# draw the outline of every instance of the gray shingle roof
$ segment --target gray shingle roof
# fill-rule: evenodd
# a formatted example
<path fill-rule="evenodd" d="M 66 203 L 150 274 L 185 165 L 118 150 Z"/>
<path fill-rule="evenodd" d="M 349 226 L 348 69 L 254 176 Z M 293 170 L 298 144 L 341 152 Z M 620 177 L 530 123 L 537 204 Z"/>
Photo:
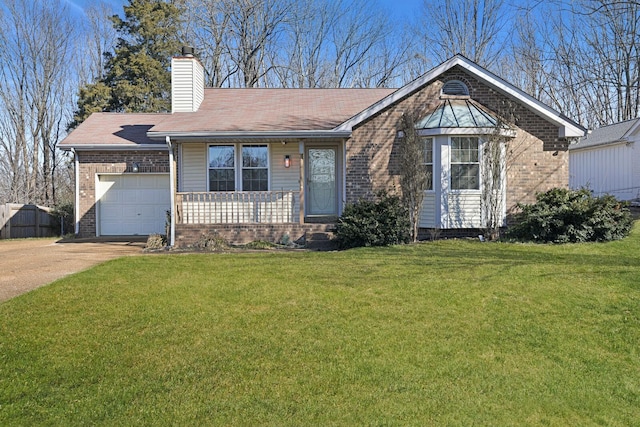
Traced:
<path fill-rule="evenodd" d="M 65 138 L 58 146 L 62 149 L 67 149 L 78 146 L 120 146 L 124 149 L 129 147 L 133 148 L 142 145 L 150 145 L 154 144 L 164 148 L 164 141 L 154 141 L 147 137 L 147 132 L 154 126 L 170 115 L 158 113 L 117 113 L 99 112 L 91 115 Z"/>
<path fill-rule="evenodd" d="M 629 132 L 640 119 L 640 117 L 606 126 L 596 129 L 586 136 L 580 139 L 578 143 L 569 147 L 570 150 L 572 150 L 605 145 L 618 142 L 629 136 Z"/>
<path fill-rule="evenodd" d="M 330 130 L 396 90 L 392 89 L 273 89 L 264 88 L 256 89 L 250 88 L 222 89 L 206 88 L 203 102 L 198 111 L 191 113 L 174 113 L 153 128 L 152 132 L 212 132 L 322 130 Z"/>

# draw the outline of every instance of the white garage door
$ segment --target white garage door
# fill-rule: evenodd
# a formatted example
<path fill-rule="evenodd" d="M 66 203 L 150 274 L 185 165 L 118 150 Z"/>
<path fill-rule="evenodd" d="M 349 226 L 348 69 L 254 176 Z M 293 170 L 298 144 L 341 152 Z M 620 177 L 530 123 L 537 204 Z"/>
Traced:
<path fill-rule="evenodd" d="M 165 234 L 166 211 L 170 209 L 169 174 L 129 174 L 127 175 L 99 175 L 96 191 L 96 200 L 98 200 L 98 221 L 99 227 L 98 234 L 103 235 L 147 235 L 156 233 Z"/>

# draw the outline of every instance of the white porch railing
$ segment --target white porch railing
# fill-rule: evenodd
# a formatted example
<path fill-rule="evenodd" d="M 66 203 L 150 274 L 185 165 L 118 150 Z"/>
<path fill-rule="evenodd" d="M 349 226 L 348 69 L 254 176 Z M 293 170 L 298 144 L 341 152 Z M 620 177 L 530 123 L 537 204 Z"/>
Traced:
<path fill-rule="evenodd" d="M 293 191 L 269 191 L 265 192 L 214 192 L 176 193 L 177 217 L 177 223 L 184 224 L 230 224 L 253 223 L 289 223 L 294 222 L 295 206 L 295 195 Z"/>

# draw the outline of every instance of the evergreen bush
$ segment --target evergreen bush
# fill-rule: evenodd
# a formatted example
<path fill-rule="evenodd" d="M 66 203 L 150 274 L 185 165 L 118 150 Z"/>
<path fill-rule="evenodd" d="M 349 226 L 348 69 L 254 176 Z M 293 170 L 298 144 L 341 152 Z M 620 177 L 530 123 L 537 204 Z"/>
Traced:
<path fill-rule="evenodd" d="M 410 242 L 410 225 L 408 211 L 402 202 L 399 196 L 390 195 L 385 192 L 380 192 L 375 200 L 361 200 L 356 203 L 350 204 L 345 207 L 343 214 L 339 217 L 336 228 L 336 240 L 339 248 L 343 249 L 367 246 L 384 246 Z"/>
<path fill-rule="evenodd" d="M 626 237 L 629 233 L 633 222 L 631 214 L 626 204 L 609 195 L 594 197 L 588 189 L 571 190 L 557 188 L 536 195 L 536 203 L 528 205 L 517 205 L 521 210 L 516 219 L 517 224 L 509 229 L 507 236 L 519 240 L 539 242 L 566 243 L 571 242 L 595 242 L 617 240 Z"/>

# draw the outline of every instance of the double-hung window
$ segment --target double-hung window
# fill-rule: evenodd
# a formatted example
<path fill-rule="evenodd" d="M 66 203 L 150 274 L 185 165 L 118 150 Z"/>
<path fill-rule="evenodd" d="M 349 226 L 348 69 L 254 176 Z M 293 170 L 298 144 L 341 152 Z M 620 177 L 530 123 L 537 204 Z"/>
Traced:
<path fill-rule="evenodd" d="M 268 191 L 268 150 L 266 145 L 242 145 L 242 191 Z"/>
<path fill-rule="evenodd" d="M 426 190 L 433 190 L 433 138 L 423 138 L 423 161 L 424 167 L 426 171 L 427 177 L 427 181 Z"/>
<path fill-rule="evenodd" d="M 208 152 L 209 160 L 209 191 L 217 192 L 234 191 L 268 191 L 269 182 L 268 151 L 267 145 L 246 144 L 231 144 L 227 145 L 211 145 Z"/>
<path fill-rule="evenodd" d="M 209 191 L 219 192 L 224 191 L 235 191 L 235 145 L 221 145 L 219 146 L 209 146 Z"/>
<path fill-rule="evenodd" d="M 479 190 L 479 175 L 480 171 L 479 154 L 479 141 L 478 137 L 451 137 L 451 190 Z"/>

